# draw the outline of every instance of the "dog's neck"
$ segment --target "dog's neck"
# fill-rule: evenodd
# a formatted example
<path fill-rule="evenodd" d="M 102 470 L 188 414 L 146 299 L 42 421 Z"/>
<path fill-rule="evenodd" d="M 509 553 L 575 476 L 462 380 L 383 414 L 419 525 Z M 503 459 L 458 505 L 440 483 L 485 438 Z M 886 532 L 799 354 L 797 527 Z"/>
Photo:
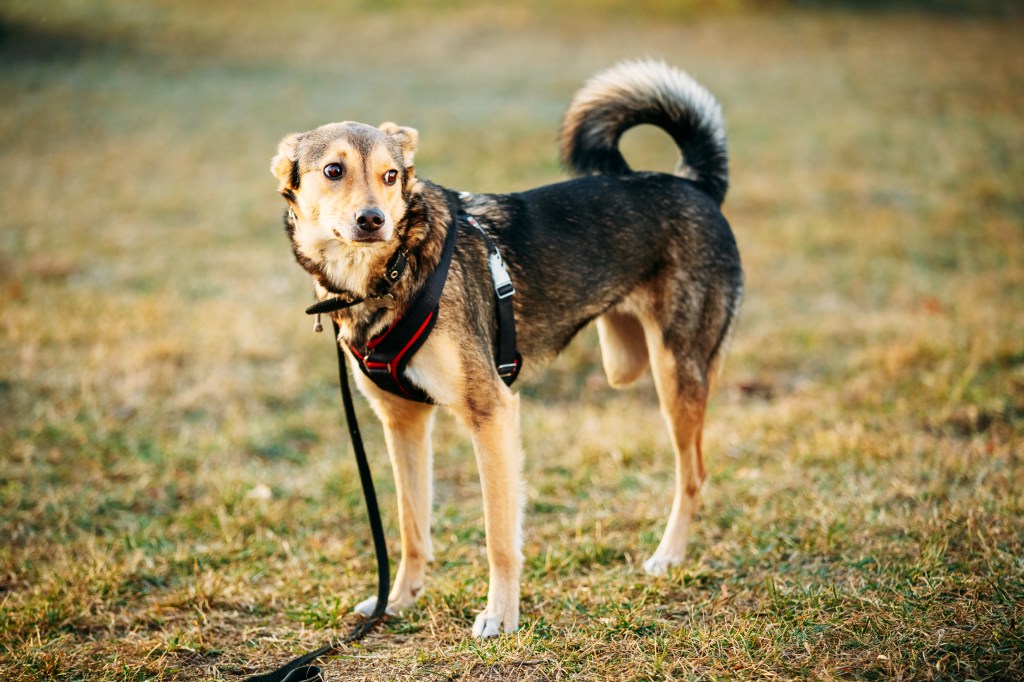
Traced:
<path fill-rule="evenodd" d="M 456 229 L 453 218 L 457 213 L 458 198 L 456 194 L 427 182 L 414 179 L 407 191 L 407 211 L 396 227 L 397 242 L 395 250 L 376 259 L 367 268 L 365 289 L 367 296 L 358 296 L 350 292 L 329 289 L 315 273 L 317 300 L 323 300 L 335 295 L 353 300 L 363 299 L 367 302 L 330 313 L 332 318 L 340 326 L 339 341 L 360 347 L 389 327 L 406 309 L 410 301 L 439 263 L 448 229 Z M 395 278 L 396 254 L 404 254 L 405 269 Z"/>

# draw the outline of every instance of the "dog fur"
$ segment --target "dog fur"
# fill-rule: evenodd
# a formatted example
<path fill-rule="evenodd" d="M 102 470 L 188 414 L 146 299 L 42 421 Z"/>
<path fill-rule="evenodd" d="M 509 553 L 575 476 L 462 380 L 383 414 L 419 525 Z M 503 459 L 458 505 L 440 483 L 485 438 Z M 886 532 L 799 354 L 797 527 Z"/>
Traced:
<path fill-rule="evenodd" d="M 728 185 L 725 132 L 719 107 L 713 96 L 686 74 L 657 61 L 624 62 L 595 77 L 578 92 L 565 115 L 560 140 L 563 163 L 578 178 L 514 194 L 461 194 L 418 178 L 413 167 L 418 131 L 387 122 L 378 127 L 352 122 L 334 123 L 283 138 L 270 167 L 289 206 L 284 223 L 297 261 L 314 277 L 317 295 L 379 296 L 386 263 L 398 248 L 407 251 L 410 268 L 390 291 L 397 303 L 395 311 L 360 305 L 331 314 L 340 327 L 339 344 L 360 348 L 392 324 L 438 262 L 447 229 L 460 230 L 435 329 L 407 367 L 406 376 L 470 430 L 481 480 L 489 573 L 488 603 L 473 625 L 473 635 L 487 638 L 517 629 L 519 620 L 522 502 L 519 396 L 502 382 L 495 369 L 496 305 L 483 239 L 457 215 L 463 211 L 477 218 L 500 249 L 514 282 L 518 347 L 531 374 L 564 348 L 582 327 L 596 319 L 604 368 L 611 386 L 627 386 L 650 368 L 676 457 L 675 493 L 664 536 L 643 568 L 656 575 L 684 561 L 689 527 L 704 476 L 701 435 L 708 394 L 735 324 L 743 290 L 742 268 L 733 235 L 720 210 Z M 401 558 L 387 607 L 394 612 L 410 607 L 425 588 L 427 563 L 431 560 L 432 449 L 430 436 L 435 406 L 411 402 L 384 392 L 356 371 L 356 381 L 383 424 L 398 494 Z M 633 172 L 617 149 L 622 132 L 643 123 L 667 130 L 682 153 L 675 174 Z M 355 608 L 366 615 L 376 606 L 373 597 Z"/>

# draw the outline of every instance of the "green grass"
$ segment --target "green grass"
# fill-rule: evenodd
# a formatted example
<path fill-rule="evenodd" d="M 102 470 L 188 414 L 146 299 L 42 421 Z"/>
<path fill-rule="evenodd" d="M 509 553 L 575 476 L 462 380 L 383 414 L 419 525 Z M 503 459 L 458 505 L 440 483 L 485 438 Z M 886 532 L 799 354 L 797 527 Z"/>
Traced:
<path fill-rule="evenodd" d="M 272 5 L 148 1 L 136 3 L 13 0 L 0 11 L 0 388 L 0 677 L 4 680 L 237 680 L 348 631 L 351 605 L 375 590 L 371 544 L 336 393 L 333 351 L 302 313 L 311 293 L 279 227 L 282 205 L 267 167 L 280 136 L 334 119 L 395 120 L 420 129 L 419 174 L 455 188 L 502 192 L 560 179 L 554 142 L 561 112 L 582 80 L 620 58 L 654 55 L 687 69 L 721 98 L 730 136 L 732 187 L 726 205 L 747 270 L 748 295 L 725 373 L 709 413 L 705 441 L 709 478 L 691 540 L 691 562 L 666 578 L 647 579 L 639 566 L 657 543 L 671 495 L 671 457 L 650 381 L 618 393 L 604 383 L 595 335 L 588 329 L 542 377 L 521 387 L 528 485 L 522 630 L 498 641 L 478 642 L 467 635 L 487 591 L 479 490 L 469 440 L 448 416 L 437 423 L 436 560 L 422 604 L 329 664 L 330 679 L 1020 679 L 1024 668 L 1024 144 L 1024 23 L 1009 4 L 980 3 L 980 13 L 911 13 L 906 7 L 964 8 L 962 3 L 905 3 L 887 12 L 752 7 L 754 2 L 564 4 L 549 13 L 539 1 L 491 9 L 454 1 L 433 10 L 363 2 Z M 380 432 L 363 403 L 360 408 L 390 537 L 397 538 L 394 493 Z M 630 158 L 667 170 L 664 137 L 642 131 L 627 138 Z"/>

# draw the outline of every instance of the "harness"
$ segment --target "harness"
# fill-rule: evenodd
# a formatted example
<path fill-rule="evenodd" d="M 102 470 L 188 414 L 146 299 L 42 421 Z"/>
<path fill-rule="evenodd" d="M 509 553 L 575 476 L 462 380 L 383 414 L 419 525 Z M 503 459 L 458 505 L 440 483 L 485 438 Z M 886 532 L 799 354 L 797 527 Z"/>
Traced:
<path fill-rule="evenodd" d="M 457 222 L 452 222 L 447 233 L 439 263 L 403 314 L 385 331 L 368 341 L 364 349 L 350 344 L 349 349 L 357 359 L 360 370 L 381 389 L 408 400 L 430 404 L 435 402 L 425 391 L 410 382 L 404 373 L 408 363 L 428 337 L 437 320 L 441 296 L 451 264 L 458 227 Z M 463 218 L 483 236 L 488 252 L 488 265 L 497 302 L 498 334 L 496 369 L 503 382 L 510 386 L 517 377 L 522 365 L 521 355 L 517 351 L 512 299 L 515 289 L 497 247 L 474 217 L 464 213 L 458 217 Z M 377 298 L 350 301 L 334 298 L 321 301 L 306 310 L 307 314 L 318 314 L 346 308 L 361 303 L 393 309 L 394 299 L 389 292 Z M 390 263 L 386 270 L 386 285 L 389 289 L 405 273 L 405 255 L 400 251 L 401 263 Z"/>
<path fill-rule="evenodd" d="M 466 214 L 467 221 L 481 233 L 488 250 L 488 264 L 497 301 L 498 325 L 498 342 L 496 358 L 497 372 L 505 384 L 509 386 L 515 381 L 522 367 L 522 359 L 517 350 L 513 303 L 514 287 L 497 247 L 473 216 Z"/>

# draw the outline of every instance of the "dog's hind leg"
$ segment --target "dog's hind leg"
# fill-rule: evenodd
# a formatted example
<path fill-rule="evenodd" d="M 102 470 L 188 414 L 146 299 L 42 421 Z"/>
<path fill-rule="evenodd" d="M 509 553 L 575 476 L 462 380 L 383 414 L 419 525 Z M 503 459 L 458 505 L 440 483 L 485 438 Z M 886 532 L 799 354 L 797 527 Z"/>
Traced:
<path fill-rule="evenodd" d="M 672 566 L 678 565 L 684 561 L 690 523 L 697 505 L 699 492 L 705 476 L 701 447 L 702 430 L 708 392 L 707 369 L 683 349 L 670 347 L 658 325 L 652 324 L 646 327 L 652 370 L 662 412 L 668 426 L 676 457 L 676 471 L 674 499 L 663 538 L 653 555 L 644 564 L 644 570 L 653 575 L 663 574 Z"/>
<path fill-rule="evenodd" d="M 432 544 L 430 534 L 430 522 L 432 499 L 432 457 L 431 434 L 434 412 L 433 406 L 407 401 L 372 388 L 364 389 L 383 424 L 386 442 L 393 469 L 398 505 L 401 546 L 401 557 L 388 601 L 388 613 L 397 613 L 411 606 L 422 592 L 425 585 L 427 563 L 432 560 Z M 358 604 L 354 611 L 368 616 L 373 612 L 378 598 L 374 596 Z"/>
<path fill-rule="evenodd" d="M 647 348 L 643 328 L 639 320 L 632 314 L 613 309 L 598 317 L 596 322 L 601 348 L 603 366 L 610 385 L 614 388 L 624 387 L 636 381 L 642 374 L 649 364 Z"/>

